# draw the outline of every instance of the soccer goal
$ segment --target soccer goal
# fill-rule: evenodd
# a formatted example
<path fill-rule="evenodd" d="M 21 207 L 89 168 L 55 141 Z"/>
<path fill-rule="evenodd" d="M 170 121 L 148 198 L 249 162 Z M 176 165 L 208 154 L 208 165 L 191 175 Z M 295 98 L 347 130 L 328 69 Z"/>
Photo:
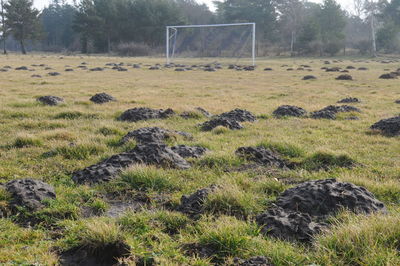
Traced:
<path fill-rule="evenodd" d="M 166 58 L 167 64 L 174 63 L 178 60 L 183 61 L 188 58 L 197 58 L 198 61 L 206 62 L 211 60 L 216 61 L 223 60 L 232 63 L 244 62 L 255 65 L 256 55 L 256 23 L 234 23 L 230 24 L 191 25 L 166 26 Z"/>

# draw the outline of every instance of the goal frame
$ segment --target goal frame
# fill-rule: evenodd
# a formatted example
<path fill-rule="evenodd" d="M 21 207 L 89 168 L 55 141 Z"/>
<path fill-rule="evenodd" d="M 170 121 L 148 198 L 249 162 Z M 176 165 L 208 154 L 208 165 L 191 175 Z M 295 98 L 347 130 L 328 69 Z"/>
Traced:
<path fill-rule="evenodd" d="M 172 38 L 176 38 L 177 34 L 177 30 L 180 28 L 205 28 L 220 27 L 241 26 L 251 26 L 252 28 L 252 65 L 255 66 L 256 64 L 256 23 L 252 22 L 250 23 L 240 23 L 220 24 L 216 24 L 194 25 L 182 25 L 170 26 L 166 26 L 166 60 L 167 64 L 171 64 L 170 45 L 170 41 Z M 174 32 L 171 36 L 170 33 L 171 31 L 175 31 Z"/>

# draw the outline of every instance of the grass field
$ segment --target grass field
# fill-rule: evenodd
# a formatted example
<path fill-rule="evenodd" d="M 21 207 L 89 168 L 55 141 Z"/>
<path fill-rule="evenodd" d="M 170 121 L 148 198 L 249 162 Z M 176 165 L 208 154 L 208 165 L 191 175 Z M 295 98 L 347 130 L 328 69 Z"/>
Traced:
<path fill-rule="evenodd" d="M 7 214 L 10 196 L 0 188 L 0 212 L 6 214 L 0 220 L 0 264 L 21 265 L 48 265 L 57 264 L 59 252 L 78 246 L 100 246 L 122 238 L 131 248 L 131 256 L 125 260 L 127 264 L 195 265 L 230 264 L 234 257 L 246 258 L 259 255 L 267 256 L 274 265 L 400 265 L 400 137 L 384 137 L 368 129 L 373 123 L 399 114 L 400 84 L 398 80 L 377 79 L 382 74 L 400 68 L 400 63 L 385 64 L 369 59 L 355 61 L 347 58 L 327 66 L 345 66 L 368 67 L 367 71 L 349 70 L 354 81 L 339 81 L 334 79 L 341 73 L 321 71 L 325 59 L 308 58 L 298 59 L 259 59 L 257 70 L 237 72 L 225 68 L 216 72 L 193 71 L 176 72 L 171 69 L 151 71 L 144 67 L 121 72 L 109 69 L 99 72 L 92 72 L 75 68 L 85 61 L 88 68 L 102 67 L 111 62 L 154 64 L 163 62 L 162 58 L 126 58 L 41 55 L 34 54 L 26 56 L 11 55 L 1 57 L 1 64 L 13 67 L 28 66 L 36 71 L 11 70 L 0 74 L 0 182 L 4 183 L 17 178 L 33 178 L 42 180 L 56 187 L 57 199 L 49 201 L 47 207 L 35 213 Z M 333 178 L 365 187 L 388 206 L 389 214 L 365 216 L 346 213 L 340 214 L 329 231 L 316 237 L 312 245 L 296 244 L 262 236 L 252 218 L 267 208 L 281 192 L 292 186 L 287 180 L 300 181 Z M 193 142 L 178 138 L 171 143 L 198 145 L 208 148 L 210 152 L 203 158 L 191 160 L 193 167 L 189 170 L 160 169 L 150 166 L 136 166 L 125 171 L 120 177 L 109 183 L 90 187 L 72 183 L 71 173 L 95 163 L 114 154 L 129 150 L 136 143 L 118 144 L 120 139 L 129 131 L 147 126 L 155 126 L 192 133 L 194 138 Z M 353 169 L 336 167 L 326 170 L 273 170 L 262 173 L 249 171 L 226 171 L 243 163 L 234 153 L 238 147 L 262 144 L 294 153 L 292 160 L 304 160 L 322 152 L 334 155 L 347 155 L 358 163 Z M 184 119 L 178 116 L 163 120 L 151 120 L 134 123 L 116 121 L 117 116 L 127 109 L 135 107 L 171 108 L 176 112 L 190 111 L 199 106 L 216 115 L 237 108 L 246 109 L 258 116 L 256 123 L 244 123 L 245 129 L 236 131 L 222 130 L 203 132 L 196 126 L 207 118 Z M 362 102 L 354 105 L 361 109 L 360 120 L 345 120 L 350 114 L 340 115 L 337 120 L 318 120 L 307 118 L 276 119 L 271 114 L 278 106 L 286 104 L 300 106 L 311 112 L 330 105 L 345 97 L 358 97 Z M 220 188 L 206 203 L 206 213 L 198 220 L 193 220 L 180 213 L 164 207 L 166 202 L 171 206 L 178 206 L 181 196 L 214 184 Z M 112 207 L 111 198 L 128 201 L 144 193 L 150 202 L 135 212 L 129 212 L 119 217 L 107 217 L 107 212 Z M 204 258 L 186 251 L 188 244 L 210 246 L 214 249 L 214 257 Z M 65 98 L 65 104 L 53 107 L 44 106 L 35 99 L 44 95 L 53 95 Z M 117 102 L 98 105 L 89 102 L 90 96 L 103 91 L 117 98 Z M 27 227 L 19 222 L 25 219 L 37 221 L 33 227 Z M 302 64 L 310 65 L 313 71 L 295 70 Z M 318 80 L 303 81 L 302 77 L 311 74 Z M 61 76 L 51 77 L 46 74 L 52 71 L 60 72 Z M 45 64 L 52 68 L 31 67 L 32 64 Z M 64 72 L 67 65 L 76 70 L 72 72 Z M 40 74 L 42 78 L 31 78 L 32 74 Z M 274 71 L 262 71 L 266 67 L 271 67 Z M 295 71 L 287 71 L 287 67 L 293 67 Z M 88 216 L 84 210 L 91 210 Z"/>

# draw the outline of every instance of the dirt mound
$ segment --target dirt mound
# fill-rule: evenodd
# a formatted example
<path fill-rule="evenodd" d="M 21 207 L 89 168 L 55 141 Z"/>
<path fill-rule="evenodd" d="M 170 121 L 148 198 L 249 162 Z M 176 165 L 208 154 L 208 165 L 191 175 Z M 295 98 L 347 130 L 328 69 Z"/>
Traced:
<path fill-rule="evenodd" d="M 246 110 L 240 109 L 235 109 L 229 112 L 223 113 L 219 115 L 220 118 L 224 118 L 235 121 L 240 122 L 252 122 L 256 121 L 256 117 L 250 112 Z"/>
<path fill-rule="evenodd" d="M 40 78 L 43 76 L 35 74 L 30 77 L 34 78 Z"/>
<path fill-rule="evenodd" d="M 338 72 L 342 69 L 339 67 L 333 67 L 331 68 L 326 68 L 325 71 L 328 72 Z"/>
<path fill-rule="evenodd" d="M 383 74 L 378 78 L 381 79 L 397 79 L 397 75 L 393 73 L 385 73 L 387 74 Z"/>
<path fill-rule="evenodd" d="M 190 168 L 190 164 L 179 155 L 170 149 L 167 145 L 159 143 L 149 143 L 145 145 L 138 145 L 130 151 L 112 156 L 109 158 L 97 164 L 88 167 L 82 170 L 73 173 L 72 179 L 79 184 L 91 184 L 109 181 L 119 174 L 121 170 L 135 164 L 142 164 L 153 165 L 161 167 L 181 169 L 186 169 Z"/>
<path fill-rule="evenodd" d="M 262 147 L 241 147 L 236 150 L 236 154 L 240 157 L 250 161 L 252 161 L 260 165 L 271 167 L 274 167 L 281 168 L 285 169 L 290 167 L 289 163 L 282 159 L 276 154 L 269 150 Z"/>
<path fill-rule="evenodd" d="M 265 212 L 261 214 L 256 217 L 256 222 L 262 227 L 261 232 L 266 235 L 289 241 L 311 242 L 313 235 L 317 234 L 325 227 L 323 223 L 314 222 L 309 214 L 303 213 L 287 210 L 274 206 Z"/>
<path fill-rule="evenodd" d="M 19 67 L 15 68 L 15 70 L 28 70 L 28 67 L 24 66 Z"/>
<path fill-rule="evenodd" d="M 231 120 L 226 118 L 216 117 L 199 125 L 202 131 L 210 131 L 215 128 L 219 126 L 222 126 L 228 128 L 232 130 L 238 130 L 243 128 L 243 126 L 237 121 Z"/>
<path fill-rule="evenodd" d="M 336 119 L 336 114 L 340 112 L 361 112 L 360 109 L 357 108 L 353 106 L 346 105 L 336 106 L 330 105 L 318 111 L 311 113 L 311 118 L 318 119 L 329 119 L 333 120 Z"/>
<path fill-rule="evenodd" d="M 156 127 L 144 127 L 146 128 L 141 128 L 130 132 L 122 138 L 121 143 L 125 143 L 129 141 L 130 139 L 134 138 L 137 142 L 142 144 L 155 142 L 153 143 L 162 143 L 166 140 L 172 137 L 176 134 L 180 135 L 188 139 L 192 138 L 191 134 L 184 132 L 167 130 L 162 128 Z"/>
<path fill-rule="evenodd" d="M 273 69 L 268 67 L 263 69 L 265 70 L 263 71 L 273 71 Z"/>
<path fill-rule="evenodd" d="M 346 105 L 336 106 L 330 105 L 320 110 L 321 111 L 329 111 L 334 113 L 345 112 L 361 112 L 359 108 L 352 106 Z"/>
<path fill-rule="evenodd" d="M 51 76 L 57 76 L 62 75 L 60 73 L 56 72 L 49 72 L 48 75 Z"/>
<path fill-rule="evenodd" d="M 130 256 L 131 249 L 129 245 L 122 241 L 118 241 L 118 242 L 105 245 L 97 248 L 93 250 L 85 246 L 79 247 L 74 248 L 60 254 L 60 259 L 59 264 L 65 266 L 103 266 L 118 265 L 118 259 Z"/>
<path fill-rule="evenodd" d="M 350 70 L 351 69 L 355 69 L 355 67 L 353 66 L 347 66 L 346 69 Z"/>
<path fill-rule="evenodd" d="M 171 148 L 171 150 L 178 154 L 183 158 L 199 158 L 205 154 L 208 150 L 206 148 L 198 146 L 191 146 L 183 145 L 179 145 Z"/>
<path fill-rule="evenodd" d="M 279 107 L 273 112 L 273 115 L 277 117 L 292 116 L 299 117 L 304 116 L 308 113 L 307 112 L 305 109 L 295 106 L 285 105 L 283 105 Z"/>
<path fill-rule="evenodd" d="M 196 110 L 203 114 L 204 116 L 209 118 L 212 117 L 212 114 L 203 108 L 201 107 L 196 107 L 195 110 Z"/>
<path fill-rule="evenodd" d="M 169 117 L 175 114 L 173 110 L 171 109 L 162 110 L 162 109 L 157 110 L 155 109 L 140 107 L 141 108 L 136 108 L 130 109 L 121 114 L 121 115 L 118 119 L 118 120 L 123 121 L 135 122 L 143 120 L 156 119 L 164 119 Z"/>
<path fill-rule="evenodd" d="M 6 189 L 12 196 L 11 206 L 22 206 L 27 208 L 33 211 L 43 208 L 45 205 L 41 202 L 46 199 L 52 199 L 56 198 L 55 189 L 50 185 L 41 181 L 33 179 L 17 179 L 9 182 L 5 185 Z"/>
<path fill-rule="evenodd" d="M 371 129 L 381 131 L 384 135 L 391 136 L 396 136 L 400 135 L 400 116 L 390 118 L 381 120 L 371 126 Z"/>
<path fill-rule="evenodd" d="M 100 94 L 96 94 L 90 98 L 90 102 L 91 101 L 97 104 L 101 104 L 113 101 L 116 101 L 116 99 L 112 96 L 108 94 L 104 93 L 98 93 Z"/>
<path fill-rule="evenodd" d="M 313 80 L 317 79 L 315 76 L 311 75 L 307 75 L 305 76 L 304 76 L 302 80 Z"/>
<path fill-rule="evenodd" d="M 328 226 L 325 222 L 329 216 L 337 214 L 342 209 L 346 209 L 355 213 L 368 214 L 375 212 L 381 212 L 386 213 L 386 209 L 383 203 L 377 200 L 372 193 L 363 188 L 350 183 L 338 182 L 334 179 L 328 179 L 324 180 L 315 180 L 302 183 L 295 187 L 284 191 L 278 198 L 274 206 L 265 212 L 256 217 L 256 222 L 261 226 L 263 226 L 262 231 L 264 234 L 287 240 L 294 241 L 309 242 L 312 240 L 312 236 Z"/>
<path fill-rule="evenodd" d="M 297 211 L 308 214 L 315 217 L 323 217 L 336 214 L 340 209 L 345 208 L 353 212 L 358 213 L 368 214 L 379 211 L 386 212 L 386 209 L 383 203 L 377 200 L 372 193 L 363 188 L 350 183 L 338 182 L 334 179 L 327 179 L 325 180 L 320 180 L 305 182 L 293 188 L 287 190 L 282 193 L 277 200 L 276 205 L 286 210 Z"/>
<path fill-rule="evenodd" d="M 210 186 L 212 187 L 205 188 L 198 190 L 192 194 L 188 195 L 183 195 L 181 198 L 181 203 L 179 207 L 178 206 L 178 210 L 190 216 L 195 217 L 196 217 L 204 212 L 203 207 L 205 201 L 210 193 L 211 193 L 216 190 L 216 186 Z"/>
<path fill-rule="evenodd" d="M 263 256 L 255 256 L 257 257 L 252 257 L 246 260 L 238 258 L 234 258 L 234 265 L 237 266 L 273 266 L 273 264 L 269 262 L 268 258 L 267 258 Z"/>
<path fill-rule="evenodd" d="M 311 113 L 311 118 L 316 119 L 328 119 L 335 120 L 336 118 L 336 113 L 335 113 L 331 111 L 320 111 L 322 110 Z"/>
<path fill-rule="evenodd" d="M 396 104 L 400 104 L 400 99 L 398 100 L 395 101 Z"/>
<path fill-rule="evenodd" d="M 342 99 L 341 100 L 336 103 L 358 103 L 362 102 L 357 98 L 350 97 Z"/>
<path fill-rule="evenodd" d="M 336 79 L 337 80 L 353 80 L 352 76 L 347 74 L 341 74 L 343 75 L 339 75 Z"/>
<path fill-rule="evenodd" d="M 94 67 L 96 68 L 92 68 L 89 70 L 93 72 L 104 71 L 104 69 L 100 67 Z M 81 67 L 85 69 L 87 68 L 83 67 Z"/>
<path fill-rule="evenodd" d="M 38 101 L 46 105 L 55 106 L 64 102 L 64 99 L 56 96 L 43 96 L 38 98 L 37 97 L 37 102 Z"/>
<path fill-rule="evenodd" d="M 361 71 L 365 71 L 369 69 L 365 67 L 364 67 L 359 67 L 358 70 Z"/>

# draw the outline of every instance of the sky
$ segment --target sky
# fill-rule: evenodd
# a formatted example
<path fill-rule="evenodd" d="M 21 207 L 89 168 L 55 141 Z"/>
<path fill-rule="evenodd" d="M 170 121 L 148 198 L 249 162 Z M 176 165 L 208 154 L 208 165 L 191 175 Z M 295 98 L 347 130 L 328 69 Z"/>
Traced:
<path fill-rule="evenodd" d="M 347 10 L 351 10 L 352 8 L 352 6 L 353 0 L 337 0 L 341 5 L 343 9 Z M 39 9 L 41 9 L 45 6 L 49 4 L 50 0 L 34 0 L 34 2 L 35 6 Z M 200 3 L 204 3 L 208 5 L 209 5 L 210 9 L 213 10 L 215 9 L 212 3 L 215 0 L 196 0 Z M 324 0 L 309 0 L 313 2 L 321 3 Z M 70 2 L 72 2 L 71 0 Z"/>

